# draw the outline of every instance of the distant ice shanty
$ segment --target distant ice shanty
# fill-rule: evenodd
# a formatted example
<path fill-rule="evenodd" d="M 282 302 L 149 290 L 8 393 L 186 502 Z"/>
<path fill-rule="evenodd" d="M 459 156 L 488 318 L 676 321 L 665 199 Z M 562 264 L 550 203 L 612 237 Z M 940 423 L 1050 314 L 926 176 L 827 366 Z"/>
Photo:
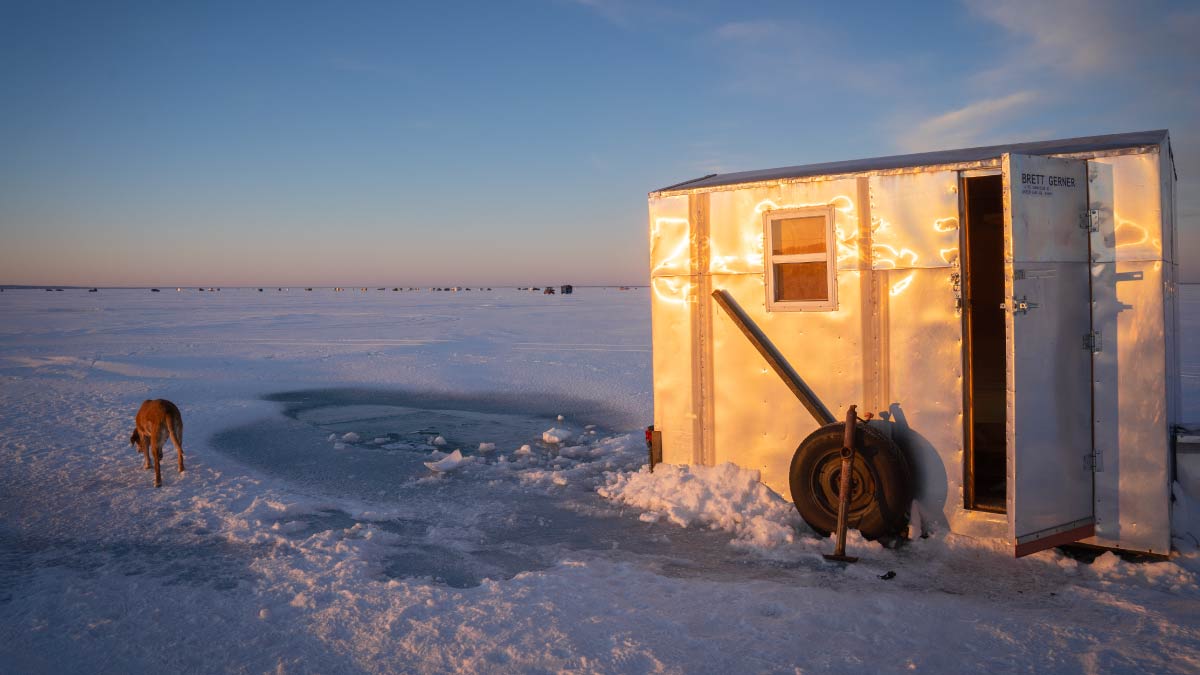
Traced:
<path fill-rule="evenodd" d="M 1170 552 L 1174 428 L 1180 421 L 1175 229 L 1175 172 L 1167 130 L 984 147 L 706 176 L 649 193 L 653 335 L 654 440 L 662 461 L 680 464 L 735 464 L 760 471 L 764 483 L 796 501 L 807 521 L 828 532 L 821 512 L 839 499 L 837 453 L 801 457 L 838 412 L 857 404 L 865 432 L 886 438 L 904 455 L 897 466 L 881 467 L 868 451 L 855 460 L 850 526 L 867 521 L 875 509 L 896 523 L 895 482 L 908 481 L 897 493 L 915 499 L 913 519 L 963 535 L 1003 539 L 1018 556 L 1070 542 L 1163 555 Z M 796 389 L 806 386 L 824 412 L 802 402 Z"/>

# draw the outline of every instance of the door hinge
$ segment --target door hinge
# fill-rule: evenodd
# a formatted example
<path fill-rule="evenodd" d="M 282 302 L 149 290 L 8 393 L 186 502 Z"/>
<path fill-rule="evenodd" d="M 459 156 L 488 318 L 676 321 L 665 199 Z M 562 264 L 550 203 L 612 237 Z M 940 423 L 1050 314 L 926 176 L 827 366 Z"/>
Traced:
<path fill-rule="evenodd" d="M 1092 453 L 1083 455 L 1084 466 L 1088 470 L 1095 472 L 1103 472 L 1102 452 L 1100 450 L 1096 450 Z"/>
<path fill-rule="evenodd" d="M 951 273 L 950 277 L 951 281 L 954 300 L 954 308 L 956 312 L 961 312 L 964 306 L 961 282 L 961 274 L 956 271 Z"/>
<path fill-rule="evenodd" d="M 1082 341 L 1083 349 L 1090 351 L 1092 353 L 1097 353 L 1102 351 L 1103 344 L 1101 331 L 1093 331 L 1084 335 Z"/>
<path fill-rule="evenodd" d="M 1095 209 L 1091 209 L 1080 214 L 1079 227 L 1089 232 L 1099 232 L 1100 217 L 1099 210 Z"/>

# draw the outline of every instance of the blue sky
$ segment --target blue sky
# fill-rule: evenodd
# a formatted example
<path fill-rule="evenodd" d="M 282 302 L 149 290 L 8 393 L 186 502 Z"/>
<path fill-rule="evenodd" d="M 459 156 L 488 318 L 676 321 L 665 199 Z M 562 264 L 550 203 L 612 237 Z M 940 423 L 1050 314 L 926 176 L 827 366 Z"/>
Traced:
<path fill-rule="evenodd" d="M 646 192 L 702 174 L 985 144 L 1161 128 L 1171 129 L 1181 188 L 1179 226 L 1184 256 L 1200 260 L 1200 9 L 1195 3 L 1089 1 L 901 3 L 667 3 L 614 0 L 532 0 L 478 3 L 105 3 L 3 2 L 0 16 L 0 283 L 136 285 L 644 283 L 647 276 Z M 1184 263 L 1184 278 L 1200 282 L 1200 265 Z"/>

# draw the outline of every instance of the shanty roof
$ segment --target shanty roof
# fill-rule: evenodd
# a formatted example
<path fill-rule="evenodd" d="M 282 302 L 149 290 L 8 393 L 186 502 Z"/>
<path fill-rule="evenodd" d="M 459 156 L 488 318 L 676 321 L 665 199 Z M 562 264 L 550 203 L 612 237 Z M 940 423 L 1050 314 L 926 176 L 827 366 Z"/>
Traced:
<path fill-rule="evenodd" d="M 721 174 L 712 174 L 666 187 L 656 191 L 688 190 L 771 180 L 857 173 L 914 167 L 967 163 L 996 158 L 1005 153 L 1016 153 L 1032 155 L 1047 155 L 1102 151 L 1145 146 L 1158 145 L 1167 140 L 1168 130 L 1154 130 L 1116 134 L 989 146 L 815 164 Z"/>

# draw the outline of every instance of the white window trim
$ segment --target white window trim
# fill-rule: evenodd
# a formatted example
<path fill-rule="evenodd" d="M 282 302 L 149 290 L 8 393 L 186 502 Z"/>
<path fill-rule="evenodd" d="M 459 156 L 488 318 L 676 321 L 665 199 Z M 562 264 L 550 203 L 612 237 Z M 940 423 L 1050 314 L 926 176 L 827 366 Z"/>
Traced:
<path fill-rule="evenodd" d="M 837 311 L 837 295 L 836 272 L 837 262 L 834 232 L 834 207 L 830 205 L 819 206 L 773 210 L 764 212 L 763 216 L 765 279 L 766 277 L 766 307 L 768 312 L 787 311 Z M 826 262 L 828 298 L 821 300 L 789 301 L 776 301 L 774 289 L 774 264 L 791 262 Z M 772 255 L 772 226 L 775 221 L 791 218 L 819 216 L 825 218 L 826 230 L 826 253 L 790 255 Z"/>

